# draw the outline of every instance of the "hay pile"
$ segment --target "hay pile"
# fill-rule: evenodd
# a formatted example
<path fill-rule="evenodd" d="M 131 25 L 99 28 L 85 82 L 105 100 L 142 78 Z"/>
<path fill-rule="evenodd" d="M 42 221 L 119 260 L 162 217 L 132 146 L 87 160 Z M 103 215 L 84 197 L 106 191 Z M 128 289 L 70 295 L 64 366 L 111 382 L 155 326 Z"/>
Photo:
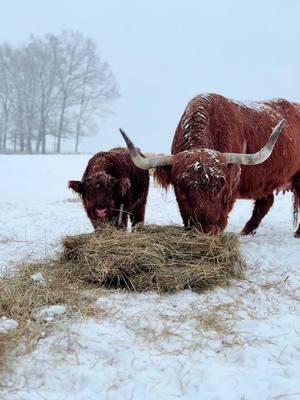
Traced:
<path fill-rule="evenodd" d="M 109 227 L 96 233 L 66 237 L 62 242 L 64 247 L 63 260 L 68 262 L 69 266 L 78 278 L 94 282 L 101 286 L 117 288 L 125 288 L 136 291 L 155 290 L 159 292 L 171 292 L 188 288 L 198 291 L 214 285 L 227 284 L 232 277 L 240 278 L 244 267 L 244 262 L 240 254 L 238 239 L 233 235 L 225 235 L 214 237 L 204 236 L 192 231 L 185 231 L 182 227 L 149 225 L 139 227 L 136 231 L 129 233 Z"/>

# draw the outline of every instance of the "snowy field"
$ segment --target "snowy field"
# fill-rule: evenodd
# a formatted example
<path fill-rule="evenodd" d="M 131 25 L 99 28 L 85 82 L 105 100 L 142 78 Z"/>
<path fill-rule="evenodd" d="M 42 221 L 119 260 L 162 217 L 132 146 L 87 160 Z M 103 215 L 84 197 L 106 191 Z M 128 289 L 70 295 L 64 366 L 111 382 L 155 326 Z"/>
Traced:
<path fill-rule="evenodd" d="M 300 398 L 300 239 L 293 239 L 291 195 L 277 196 L 274 207 L 264 220 L 255 237 L 241 237 L 242 250 L 248 265 L 245 281 L 234 282 L 230 288 L 219 288 L 200 294 L 184 291 L 171 295 L 160 296 L 154 293 L 136 294 L 104 291 L 97 301 L 98 318 L 69 322 L 61 316 L 57 333 L 46 336 L 29 356 L 16 358 L 13 375 L 0 384 L 0 400 L 96 400 L 109 399 L 146 400 L 150 399 L 253 400 L 295 400 Z M 67 188 L 67 180 L 80 178 L 90 156 L 0 156 L 0 172 L 2 187 L 0 199 L 0 271 L 17 261 L 47 257 L 59 249 L 58 241 L 64 235 L 91 231 L 91 226 L 80 203 L 73 201 L 76 197 Z M 152 184 L 148 201 L 146 222 L 165 224 L 181 222 L 173 194 L 166 195 Z M 239 233 L 251 213 L 251 202 L 239 201 L 231 215 L 228 230 Z"/>

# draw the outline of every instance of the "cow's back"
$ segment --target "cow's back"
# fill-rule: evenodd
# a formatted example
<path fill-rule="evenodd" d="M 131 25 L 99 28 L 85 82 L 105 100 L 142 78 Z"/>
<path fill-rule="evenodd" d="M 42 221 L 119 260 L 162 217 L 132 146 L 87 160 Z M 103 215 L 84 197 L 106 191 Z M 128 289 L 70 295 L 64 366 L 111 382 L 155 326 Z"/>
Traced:
<path fill-rule="evenodd" d="M 260 150 L 267 142 L 273 129 L 282 117 L 286 120 L 286 125 L 278 141 L 272 154 L 266 162 L 255 166 L 243 166 L 240 184 L 240 197 L 249 198 L 256 198 L 264 195 L 287 183 L 292 176 L 300 170 L 300 105 L 282 99 L 278 99 L 266 102 L 248 103 L 241 103 L 216 94 L 206 94 L 195 97 L 187 106 L 176 129 L 172 145 L 172 155 L 182 151 L 200 148 L 210 148 L 221 152 L 254 153 Z"/>
<path fill-rule="evenodd" d="M 281 119 L 285 119 L 285 126 L 278 140 L 270 157 L 264 163 L 254 166 L 243 166 L 242 170 L 240 186 L 240 198 L 259 198 L 271 193 L 275 190 L 283 186 L 287 186 L 291 181 L 292 177 L 300 171 L 300 106 L 283 99 L 276 99 L 271 101 L 260 103 L 255 103 L 242 107 L 245 123 L 244 131 L 245 141 L 245 148 L 247 153 L 254 153 L 260 150 L 267 142 L 273 129 Z"/>

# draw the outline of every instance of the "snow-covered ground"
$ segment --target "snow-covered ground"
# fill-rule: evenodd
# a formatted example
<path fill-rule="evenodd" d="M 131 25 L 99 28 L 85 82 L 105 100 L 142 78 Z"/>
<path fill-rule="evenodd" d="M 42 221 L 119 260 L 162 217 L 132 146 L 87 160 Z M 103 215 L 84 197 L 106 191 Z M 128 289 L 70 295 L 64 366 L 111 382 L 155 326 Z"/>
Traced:
<path fill-rule="evenodd" d="M 233 283 L 229 288 L 218 288 L 199 295 L 186 290 L 173 295 L 141 294 L 113 292 L 104 292 L 96 304 L 99 310 L 97 318 L 70 322 L 60 313 L 51 312 L 51 316 L 60 315 L 60 330 L 43 339 L 29 356 L 15 359 L 13 376 L 0 387 L 0 398 L 4 400 L 39 400 L 162 399 L 257 400 L 274 399 L 295 400 L 300 398 L 300 239 L 294 239 L 292 233 L 291 195 L 277 196 L 274 207 L 264 220 L 255 237 L 241 237 L 241 246 L 248 265 L 246 280 Z M 74 202 L 75 197 L 67 188 L 67 180 L 80 178 L 90 156 L 0 156 L 0 174 L 2 186 L 0 201 L 0 269 L 4 269 L 13 262 L 49 256 L 59 248 L 59 239 L 66 234 L 91 231 L 91 226 L 79 202 Z M 149 197 L 146 218 L 148 223 L 181 223 L 173 193 L 166 195 L 152 184 Z M 251 202 L 239 201 L 231 215 L 228 230 L 238 233 L 250 215 Z"/>

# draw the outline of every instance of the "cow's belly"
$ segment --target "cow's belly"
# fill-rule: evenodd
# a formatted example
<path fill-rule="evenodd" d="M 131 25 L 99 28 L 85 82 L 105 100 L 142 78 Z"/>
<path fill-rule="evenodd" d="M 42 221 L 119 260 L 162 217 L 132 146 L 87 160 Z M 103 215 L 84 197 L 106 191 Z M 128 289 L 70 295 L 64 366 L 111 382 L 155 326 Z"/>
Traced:
<path fill-rule="evenodd" d="M 237 195 L 237 198 L 242 199 L 256 199 L 265 197 L 270 194 L 274 192 L 277 196 L 280 192 L 284 194 L 289 191 L 292 191 L 292 183 L 291 181 L 287 181 L 285 182 L 281 182 L 276 185 L 272 185 L 272 184 L 259 187 L 246 189 L 247 188 L 241 188 Z"/>

